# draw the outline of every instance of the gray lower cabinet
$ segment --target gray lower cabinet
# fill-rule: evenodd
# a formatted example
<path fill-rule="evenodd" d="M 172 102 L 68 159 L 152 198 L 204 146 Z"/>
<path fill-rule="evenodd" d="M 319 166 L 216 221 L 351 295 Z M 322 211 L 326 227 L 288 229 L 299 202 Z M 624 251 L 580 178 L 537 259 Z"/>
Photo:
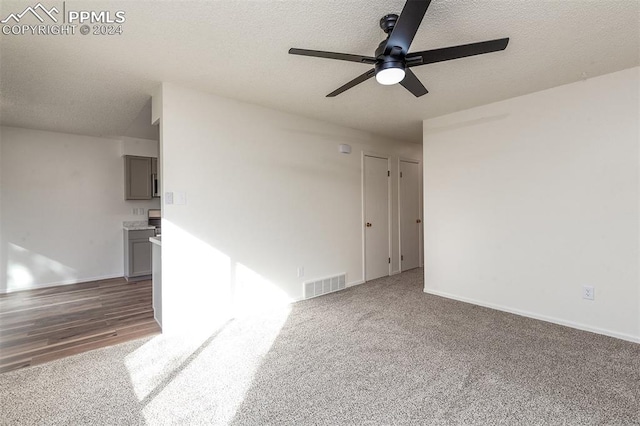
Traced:
<path fill-rule="evenodd" d="M 132 279 L 148 279 L 152 272 L 152 247 L 149 238 L 154 236 L 155 232 L 152 228 L 151 230 L 124 230 L 124 253 L 125 277 L 127 280 Z"/>

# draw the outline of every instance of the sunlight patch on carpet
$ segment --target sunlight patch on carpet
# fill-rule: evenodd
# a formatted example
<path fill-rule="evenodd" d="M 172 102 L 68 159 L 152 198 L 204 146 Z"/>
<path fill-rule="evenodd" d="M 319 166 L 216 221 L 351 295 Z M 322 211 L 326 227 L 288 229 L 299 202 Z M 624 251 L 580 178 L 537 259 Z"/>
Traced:
<path fill-rule="evenodd" d="M 253 380 L 254 376 L 288 318 L 291 306 L 284 306 L 262 314 L 231 321 L 217 332 L 200 342 L 192 336 L 188 338 L 158 336 L 127 356 L 126 363 L 133 387 L 142 405 L 142 412 L 148 423 L 161 423 L 170 414 L 173 423 L 205 424 L 228 424 L 233 418 Z"/>

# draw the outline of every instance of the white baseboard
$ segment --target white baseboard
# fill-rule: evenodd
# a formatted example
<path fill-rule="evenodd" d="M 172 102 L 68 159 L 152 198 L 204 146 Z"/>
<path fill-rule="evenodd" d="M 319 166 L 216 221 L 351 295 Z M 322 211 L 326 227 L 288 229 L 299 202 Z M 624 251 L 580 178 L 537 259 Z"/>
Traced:
<path fill-rule="evenodd" d="M 352 282 L 346 284 L 346 287 L 352 287 L 357 285 L 364 284 L 365 282 L 364 280 L 361 280 Z"/>
<path fill-rule="evenodd" d="M 390 276 L 396 275 L 401 273 L 402 271 L 400 270 L 396 270 L 398 271 L 394 271 L 390 273 Z"/>
<path fill-rule="evenodd" d="M 608 336 L 635 343 L 640 343 L 640 336 L 635 336 L 624 333 L 617 332 L 570 321 L 517 309 L 511 308 L 496 304 L 481 301 L 465 297 L 455 295 L 445 292 L 424 288 L 424 292 L 430 294 L 485 307 L 526 317 L 556 324 L 594 333 Z"/>
<path fill-rule="evenodd" d="M 38 284 L 23 288 L 13 289 L 4 289 L 0 290 L 0 294 L 5 294 L 22 291 L 40 289 L 44 288 L 53 287 L 76 284 L 94 281 L 110 279 L 123 277 L 123 274 L 116 274 L 114 275 L 109 275 L 94 277 L 75 279 L 66 280 L 58 282 L 54 282 Z"/>

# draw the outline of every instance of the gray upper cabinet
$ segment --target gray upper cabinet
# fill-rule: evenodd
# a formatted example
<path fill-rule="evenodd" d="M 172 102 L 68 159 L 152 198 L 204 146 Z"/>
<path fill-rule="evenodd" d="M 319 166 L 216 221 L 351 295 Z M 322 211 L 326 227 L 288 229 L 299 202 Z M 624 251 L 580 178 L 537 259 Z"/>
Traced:
<path fill-rule="evenodd" d="M 125 200 L 150 200 L 153 195 L 152 168 L 154 159 L 150 157 L 132 156 L 125 156 Z"/>

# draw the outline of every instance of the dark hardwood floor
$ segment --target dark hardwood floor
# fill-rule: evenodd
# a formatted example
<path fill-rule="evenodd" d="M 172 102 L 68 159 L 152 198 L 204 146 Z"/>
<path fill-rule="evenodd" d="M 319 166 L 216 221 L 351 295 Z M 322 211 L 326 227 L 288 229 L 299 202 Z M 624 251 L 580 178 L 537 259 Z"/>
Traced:
<path fill-rule="evenodd" d="M 151 281 L 128 282 L 122 278 L 32 290 L 0 295 L 0 373 L 39 364 L 64 357 L 150 335 L 159 333 L 160 329 L 153 317 Z"/>

